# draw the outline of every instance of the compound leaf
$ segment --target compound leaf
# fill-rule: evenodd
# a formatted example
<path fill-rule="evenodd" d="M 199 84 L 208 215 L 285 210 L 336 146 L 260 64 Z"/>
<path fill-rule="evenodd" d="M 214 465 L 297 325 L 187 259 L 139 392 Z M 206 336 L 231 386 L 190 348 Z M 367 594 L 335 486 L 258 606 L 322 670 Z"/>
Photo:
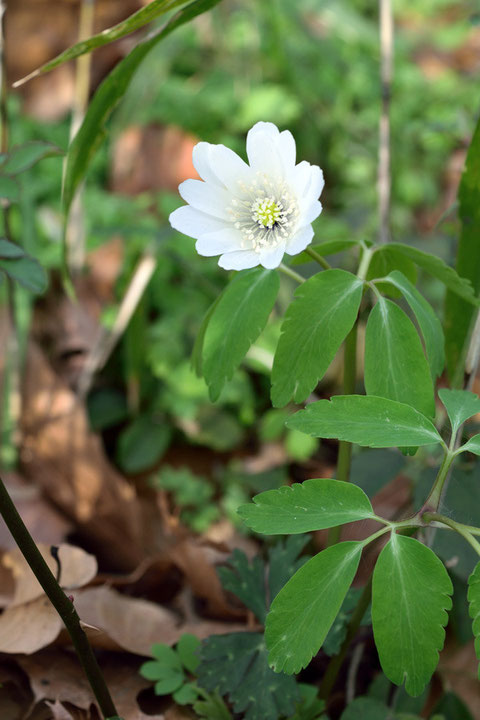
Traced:
<path fill-rule="evenodd" d="M 430 304 L 421 294 L 404 274 L 398 271 L 394 271 L 387 276 L 386 280 L 400 290 L 415 316 L 424 340 L 426 352 L 433 380 L 442 373 L 445 362 L 444 343 L 445 343 L 443 331 L 441 323 Z"/>
<path fill-rule="evenodd" d="M 273 405 L 278 407 L 286 405 L 292 397 L 297 404 L 305 400 L 323 376 L 334 358 L 341 344 L 355 323 L 362 295 L 363 283 L 355 276 L 343 270 L 335 269 L 322 272 L 314 276 L 301 285 L 295 292 L 295 299 L 287 310 L 282 327 L 282 331 L 273 363 L 271 396 Z"/>
<path fill-rule="evenodd" d="M 409 404 L 430 418 L 435 414 L 434 396 L 432 379 L 419 336 L 412 322 L 399 306 L 392 301 L 380 298 L 371 312 L 367 323 L 365 341 L 365 388 L 368 395 L 379 396 Z"/>
<path fill-rule="evenodd" d="M 262 634 L 243 632 L 220 636 L 211 636 L 202 645 L 198 679 L 199 685 L 209 691 L 218 690 L 221 695 L 228 695 L 235 712 L 244 712 L 244 720 L 277 720 L 280 708 L 283 715 L 289 716 L 295 712 L 295 704 L 300 698 L 294 678 L 276 674 L 268 667 L 267 652 Z"/>
<path fill-rule="evenodd" d="M 267 491 L 255 496 L 251 504 L 241 506 L 237 511 L 248 526 L 255 531 L 267 534 L 298 534 L 328 528 L 371 517 L 374 511 L 367 496 L 358 486 L 350 483 L 325 478 L 307 480 L 303 483 Z"/>
<path fill-rule="evenodd" d="M 310 557 L 307 555 L 299 556 L 305 546 L 310 540 L 310 535 L 291 535 L 283 541 L 277 542 L 269 551 L 269 560 L 268 587 L 270 600 L 273 600 L 281 589 L 294 574 Z"/>
<path fill-rule="evenodd" d="M 438 654 L 443 645 L 445 636 L 444 627 L 448 620 L 447 609 L 451 608 L 452 583 L 443 564 L 432 551 L 414 538 L 395 534 L 381 552 L 376 564 L 373 577 L 372 617 L 374 636 L 382 668 L 391 682 L 400 685 L 405 681 L 405 688 L 408 694 L 416 696 L 421 693 L 434 671 L 438 662 Z"/>
<path fill-rule="evenodd" d="M 452 428 L 453 435 L 455 434 L 463 423 L 472 416 L 480 412 L 480 398 L 475 393 L 464 390 L 459 390 L 443 388 L 437 393 L 446 409 Z"/>
<path fill-rule="evenodd" d="M 358 567 L 363 546 L 361 542 L 348 541 L 336 544 L 319 553 L 300 568 L 279 593 L 272 603 L 266 624 L 265 637 L 269 653 L 269 662 L 275 671 L 290 674 L 298 672 L 307 665 L 320 648 L 340 608 Z"/>
<path fill-rule="evenodd" d="M 218 567 L 217 572 L 224 589 L 234 593 L 255 615 L 260 623 L 264 623 L 266 612 L 265 567 L 263 562 L 259 556 L 255 556 L 250 564 L 245 552 L 235 549 L 232 555 L 228 560 L 229 567 Z"/>
<path fill-rule="evenodd" d="M 431 421 L 411 406 L 386 398 L 370 396 L 351 395 L 334 397 L 330 400 L 321 400 L 310 404 L 303 410 L 296 413 L 287 420 L 287 426 L 308 434 L 323 438 L 335 438 L 364 446 L 377 448 L 388 447 L 422 446 L 442 442 L 441 438 Z"/>
<path fill-rule="evenodd" d="M 475 640 L 475 650 L 477 658 L 480 660 L 480 562 L 478 562 L 468 580 L 468 592 L 467 596 L 469 604 L 469 614 L 472 619 L 472 627 Z M 480 680 L 480 667 L 479 665 L 478 676 Z"/>

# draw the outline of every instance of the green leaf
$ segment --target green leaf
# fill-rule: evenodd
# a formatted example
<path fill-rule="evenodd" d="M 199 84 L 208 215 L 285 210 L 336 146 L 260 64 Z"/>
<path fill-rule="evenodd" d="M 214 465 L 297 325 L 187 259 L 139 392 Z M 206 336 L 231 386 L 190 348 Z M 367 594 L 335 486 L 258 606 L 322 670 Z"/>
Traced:
<path fill-rule="evenodd" d="M 311 556 L 303 555 L 299 558 L 300 554 L 310 539 L 310 535 L 292 535 L 277 543 L 269 549 L 268 588 L 270 601 L 274 599 L 278 593 L 286 583 L 293 575 Z"/>
<path fill-rule="evenodd" d="M 286 716 L 293 714 L 298 696 L 298 690 L 294 679 L 281 674 L 276 674 L 268 667 L 266 650 L 263 637 L 260 633 L 243 632 L 220 636 L 211 636 L 202 643 L 201 660 L 198 672 L 198 684 L 209 691 L 218 690 L 220 694 L 228 696 L 236 713 L 245 713 L 244 720 L 278 720 L 279 710 Z"/>
<path fill-rule="evenodd" d="M 420 694 L 432 675 L 438 662 L 438 654 L 443 645 L 445 636 L 444 627 L 448 620 L 447 609 L 451 608 L 452 583 L 443 564 L 431 550 L 413 538 L 393 533 L 391 539 L 381 552 L 376 564 L 373 577 L 372 617 L 375 641 L 383 671 L 394 684 L 401 685 L 405 680 L 405 689 L 412 697 Z"/>
<path fill-rule="evenodd" d="M 0 238 L 0 258 L 15 258 L 24 257 L 25 253 L 22 247 L 11 242 L 4 238 Z"/>
<path fill-rule="evenodd" d="M 362 543 L 349 541 L 336 544 L 319 553 L 300 568 L 275 598 L 267 618 L 265 637 L 269 653 L 269 661 L 275 671 L 290 674 L 298 672 L 307 665 L 320 648 L 341 606 L 348 589 L 355 575 L 361 556 Z"/>
<path fill-rule="evenodd" d="M 305 400 L 323 376 L 334 358 L 341 344 L 355 323 L 362 295 L 363 283 L 355 276 L 343 270 L 334 269 L 321 272 L 303 283 L 295 292 L 295 299 L 287 310 L 282 327 L 282 331 L 273 363 L 271 395 L 273 406 L 285 406 L 293 396 L 294 401 L 299 403 Z"/>
<path fill-rule="evenodd" d="M 218 567 L 217 572 L 224 589 L 234 593 L 256 616 L 260 623 L 264 623 L 266 612 L 266 602 L 264 574 L 265 570 L 263 561 L 256 555 L 250 563 L 244 552 L 236 549 L 227 561 L 231 567 Z"/>
<path fill-rule="evenodd" d="M 30 168 L 43 158 L 64 154 L 59 148 L 50 143 L 39 141 L 34 141 L 12 148 L 0 164 L 0 173 L 3 175 L 16 175 Z"/>
<path fill-rule="evenodd" d="M 125 20 L 97 34 L 79 42 L 69 48 L 28 75 L 14 83 L 15 88 L 34 78 L 55 68 L 64 63 L 121 38 L 139 29 L 161 15 L 185 3 L 185 0 L 153 0 L 150 4 L 131 15 Z"/>
<path fill-rule="evenodd" d="M 203 374 L 208 385 L 211 401 L 217 400 L 226 381 L 230 379 L 252 344 L 258 337 L 265 326 L 278 294 L 279 280 L 277 272 L 260 268 L 256 268 L 237 273 L 226 288 L 213 312 L 205 332 L 203 351 Z"/>
<path fill-rule="evenodd" d="M 99 87 L 90 103 L 81 127 L 69 147 L 67 158 L 63 190 L 63 204 L 66 215 L 78 186 L 83 180 L 89 165 L 104 137 L 106 122 L 126 91 L 134 74 L 146 56 L 158 43 L 175 29 L 217 4 L 220 0 L 195 0 L 174 15 L 164 26 L 141 42 L 120 62 L 114 68 Z"/>
<path fill-rule="evenodd" d="M 468 451 L 476 455 L 480 455 L 480 434 L 476 434 L 476 435 L 469 439 L 459 450 L 462 452 Z"/>
<path fill-rule="evenodd" d="M 452 433 L 456 434 L 461 425 L 468 419 L 480 412 L 480 398 L 474 393 L 464 390 L 459 390 L 443 388 L 437 392 L 440 398 L 447 411 L 448 416 L 452 427 Z"/>
<path fill-rule="evenodd" d="M 287 420 L 287 425 L 305 433 L 324 438 L 335 438 L 368 447 L 423 446 L 443 442 L 431 421 L 411 406 L 385 398 L 369 396 L 352 395 L 350 396 L 336 396 L 330 400 L 321 400 L 310 404 L 303 410 L 296 413 Z"/>
<path fill-rule="evenodd" d="M 409 404 L 427 416 L 433 416 L 435 412 L 434 395 L 432 379 L 419 336 L 413 324 L 406 314 L 392 301 L 380 298 L 371 312 L 367 323 L 365 339 L 365 386 L 367 395 L 379 396 Z"/>
<path fill-rule="evenodd" d="M 337 526 L 350 522 L 370 518 L 374 513 L 369 499 L 359 487 L 353 484 L 332 479 L 309 479 L 302 483 L 264 492 L 253 497 L 253 503 L 240 506 L 238 512 L 250 529 L 265 534 L 298 534 Z"/>
<path fill-rule="evenodd" d="M 366 278 L 367 280 L 383 278 L 392 272 L 399 271 L 414 285 L 417 279 L 417 269 L 412 260 L 398 253 L 390 252 L 390 245 L 383 245 L 377 247 L 370 261 Z M 377 282 L 376 284 L 380 291 L 394 297 L 401 297 L 401 293 L 397 289 L 393 289 L 389 283 L 385 282 Z"/>
<path fill-rule="evenodd" d="M 194 683 L 186 683 L 173 693 L 173 698 L 176 703 L 180 705 L 185 705 L 194 703 L 198 697 L 198 691 Z"/>
<path fill-rule="evenodd" d="M 196 672 L 199 662 L 199 657 L 197 653 L 201 643 L 199 639 L 194 635 L 189 633 L 184 633 L 180 638 L 177 644 L 176 649 L 178 655 L 183 665 L 189 672 L 193 674 Z"/>
<path fill-rule="evenodd" d="M 409 280 L 401 273 L 401 272 L 395 271 L 388 275 L 386 280 L 400 290 L 415 316 L 424 339 L 426 352 L 430 367 L 433 380 L 443 372 L 445 362 L 444 343 L 444 338 L 442 326 L 432 307 Z"/>
<path fill-rule="evenodd" d="M 458 695 L 452 692 L 446 692 L 434 708 L 435 715 L 439 715 L 444 720 L 473 720 L 473 717 L 467 707 Z M 434 720 L 433 714 L 430 720 Z"/>
<path fill-rule="evenodd" d="M 224 702 L 217 692 L 215 692 L 208 697 L 208 699 L 203 700 L 198 700 L 194 703 L 193 708 L 194 712 L 201 718 L 208 720 L 232 720 L 232 716 Z"/>
<path fill-rule="evenodd" d="M 19 201 L 20 192 L 20 188 L 18 183 L 16 179 L 4 175 L 0 175 L 0 199 L 9 201 L 11 203 Z M 0 170 L 1 173 L 1 167 Z"/>
<path fill-rule="evenodd" d="M 458 213 L 461 224 L 460 236 L 458 246 L 456 268 L 458 273 L 472 282 L 474 293 L 478 296 L 480 289 L 480 245 L 478 241 L 480 234 L 480 120 L 478 120 L 467 155 L 465 167 L 460 183 L 458 193 L 459 208 Z M 473 317 L 474 310 L 471 304 L 452 292 L 448 292 L 446 297 L 445 312 L 445 325 L 447 364 L 449 375 L 453 380 L 457 372 L 457 368 L 463 361 L 464 348 L 468 337 Z M 458 367 L 459 374 L 463 382 L 463 367 Z"/>
<path fill-rule="evenodd" d="M 376 699 L 368 697 L 358 697 L 351 702 L 342 714 L 340 720 L 371 720 L 388 720 L 392 717 L 390 709 L 382 702 Z"/>
<path fill-rule="evenodd" d="M 46 290 L 48 282 L 47 274 L 43 267 L 31 256 L 25 254 L 21 257 L 0 257 L 0 269 L 13 280 L 17 282 L 28 290 L 36 294 L 41 294 Z"/>
<path fill-rule="evenodd" d="M 164 453 L 170 441 L 171 431 L 166 421 L 157 422 L 147 415 L 143 415 L 138 418 L 121 433 L 117 449 L 117 461 L 124 472 L 129 473 L 141 472 L 150 468 L 158 462 Z"/>
<path fill-rule="evenodd" d="M 477 657 L 480 661 L 480 562 L 478 562 L 468 580 L 468 592 L 467 596 L 469 604 L 469 614 L 472 619 L 472 628 L 475 641 L 475 652 Z M 480 680 L 480 667 L 479 665 L 478 676 Z"/>
<path fill-rule="evenodd" d="M 402 243 L 390 243 L 388 246 L 389 251 L 400 254 L 411 259 L 418 266 L 442 282 L 448 289 L 474 306 L 478 306 L 479 302 L 476 297 L 470 281 L 467 276 L 461 277 L 457 272 L 438 257 Z"/>

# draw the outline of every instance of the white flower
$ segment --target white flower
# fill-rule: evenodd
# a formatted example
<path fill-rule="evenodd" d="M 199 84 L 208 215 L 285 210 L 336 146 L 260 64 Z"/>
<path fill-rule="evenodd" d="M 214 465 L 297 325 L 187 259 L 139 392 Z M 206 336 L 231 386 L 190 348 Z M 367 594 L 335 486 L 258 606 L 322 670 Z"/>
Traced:
<path fill-rule="evenodd" d="M 196 247 L 199 254 L 206 256 L 220 255 L 219 265 L 226 269 L 240 270 L 260 265 L 266 268 L 279 267 L 285 252 L 291 255 L 298 254 L 308 246 L 313 237 L 312 221 L 321 213 L 322 207 L 318 199 L 324 185 L 323 174 L 320 168 L 305 161 L 295 164 L 296 150 L 294 138 L 289 131 L 280 132 L 274 124 L 260 121 L 247 133 L 248 166 L 236 153 L 224 146 L 201 142 L 193 148 L 193 163 L 202 180 L 188 179 L 179 186 L 180 195 L 189 204 L 174 211 L 169 218 L 173 228 L 197 240 Z"/>

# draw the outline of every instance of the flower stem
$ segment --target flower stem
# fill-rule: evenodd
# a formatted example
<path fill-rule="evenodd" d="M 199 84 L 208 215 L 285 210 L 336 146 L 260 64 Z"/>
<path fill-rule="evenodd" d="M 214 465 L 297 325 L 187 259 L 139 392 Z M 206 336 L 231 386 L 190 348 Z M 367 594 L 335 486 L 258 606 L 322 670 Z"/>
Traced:
<path fill-rule="evenodd" d="M 438 510 L 441 500 L 445 481 L 448 475 L 448 472 L 455 456 L 455 451 L 447 450 L 435 481 L 428 497 L 425 503 L 424 507 L 430 511 L 432 510 L 436 512 Z"/>
<path fill-rule="evenodd" d="M 356 323 L 345 340 L 344 355 L 344 376 L 343 389 L 345 395 L 353 394 L 355 390 L 356 374 L 357 331 L 357 323 Z M 337 480 L 348 482 L 350 474 L 352 445 L 348 442 L 344 441 L 340 441 L 338 455 L 336 476 Z M 328 535 L 328 546 L 334 545 L 339 541 L 341 533 L 341 525 L 330 529 Z"/>
<path fill-rule="evenodd" d="M 0 513 L 19 548 L 50 601 L 62 619 L 70 636 L 78 657 L 87 677 L 100 709 L 105 718 L 111 718 L 118 715 L 94 653 L 90 645 L 87 637 L 80 624 L 80 619 L 72 602 L 63 591 L 53 575 L 22 520 L 1 478 L 0 479 Z"/>
<path fill-rule="evenodd" d="M 309 247 L 305 248 L 305 252 L 309 255 L 319 264 L 326 270 L 331 269 L 331 265 L 318 253 L 316 251 Z"/>
<path fill-rule="evenodd" d="M 279 267 L 280 270 L 286 275 L 293 279 L 300 284 L 305 282 L 305 278 L 304 278 L 289 267 L 282 263 L 281 263 Z"/>
<path fill-rule="evenodd" d="M 473 548 L 479 556 L 480 554 L 480 544 L 473 536 L 472 532 L 467 528 L 469 527 L 459 523 L 448 517 L 438 513 L 427 512 L 422 515 L 422 519 L 427 523 L 434 522 L 439 522 L 451 528 L 461 535 Z M 475 528 L 473 529 L 477 530 L 479 529 Z"/>

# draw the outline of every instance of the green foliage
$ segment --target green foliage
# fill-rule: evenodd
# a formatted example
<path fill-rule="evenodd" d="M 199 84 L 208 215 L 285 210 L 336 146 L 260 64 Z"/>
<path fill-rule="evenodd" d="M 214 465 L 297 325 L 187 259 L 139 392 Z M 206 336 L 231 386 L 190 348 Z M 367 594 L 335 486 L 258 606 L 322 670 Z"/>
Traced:
<path fill-rule="evenodd" d="M 226 381 L 230 379 L 251 345 L 258 337 L 265 326 L 276 299 L 279 286 L 278 272 L 256 268 L 238 273 L 226 288 L 211 315 L 204 335 L 202 372 L 209 387 L 211 401 L 217 400 Z"/>
<path fill-rule="evenodd" d="M 267 618 L 265 636 L 269 654 L 269 662 L 275 671 L 290 674 L 298 672 L 307 665 L 320 648 L 342 604 L 359 564 L 363 543 L 349 541 L 334 545 L 319 553 L 300 568 L 279 593 L 274 600 Z"/>
<path fill-rule="evenodd" d="M 473 717 L 466 705 L 459 697 L 459 696 L 452 692 L 446 692 L 434 708 L 434 714 L 430 717 L 434 720 L 437 716 L 441 720 L 473 720 Z"/>
<path fill-rule="evenodd" d="M 214 488 L 212 484 L 207 478 L 194 474 L 188 467 L 175 468 L 168 466 L 164 466 L 150 481 L 153 487 L 166 490 L 172 493 L 174 506 L 180 510 L 180 519 L 182 523 L 197 532 L 203 532 L 220 517 L 220 511 L 213 498 Z"/>
<path fill-rule="evenodd" d="M 155 682 L 154 690 L 157 695 L 172 694 L 175 701 L 180 705 L 193 703 L 196 699 L 198 694 L 195 685 L 187 680 L 186 672 L 194 674 L 199 663 L 199 659 L 196 653 L 200 645 L 199 639 L 190 634 L 185 634 L 180 637 L 176 650 L 164 644 L 154 644 L 151 650 L 154 660 L 143 663 L 139 671 L 142 677 Z"/>
<path fill-rule="evenodd" d="M 287 426 L 318 437 L 327 438 L 336 438 L 363 446 L 378 448 L 387 447 L 423 446 L 441 442 L 441 438 L 431 421 L 411 406 L 382 397 L 352 395 L 350 396 L 335 396 L 330 401 L 322 400 L 309 404 L 305 409 L 294 414 L 287 422 Z"/>
<path fill-rule="evenodd" d="M 386 279 L 401 292 L 414 314 L 421 332 L 424 340 L 426 353 L 430 368 L 433 380 L 442 373 L 445 363 L 444 342 L 444 336 L 441 323 L 430 304 L 418 291 L 412 283 L 400 272 L 396 270 L 388 275 Z"/>
<path fill-rule="evenodd" d="M 5 275 L 13 281 L 18 283 L 28 290 L 36 294 L 41 294 L 47 289 L 47 275 L 43 267 L 32 257 L 25 252 L 21 247 L 14 244 L 3 238 L 0 238 L 0 278 Z"/>
<path fill-rule="evenodd" d="M 373 577 L 372 619 L 375 640 L 383 671 L 391 681 L 400 686 L 405 681 L 406 691 L 413 696 L 420 695 L 438 664 L 438 653 L 443 645 L 445 634 L 444 628 L 448 618 L 446 610 L 451 608 L 452 583 L 443 564 L 430 549 L 413 538 L 393 533 L 391 539 L 381 552 L 376 564 Z"/>
<path fill-rule="evenodd" d="M 468 391 L 442 388 L 437 392 L 446 409 L 452 428 L 452 434 L 456 435 L 460 427 L 467 419 L 480 412 L 480 398 L 475 394 Z"/>
<path fill-rule="evenodd" d="M 272 402 L 274 406 L 284 406 L 292 398 L 297 404 L 305 400 L 323 376 L 334 358 L 342 342 L 353 326 L 357 316 L 362 295 L 363 283 L 355 276 L 342 270 L 327 270 L 316 275 L 305 282 L 295 291 L 295 300 L 289 307 L 286 313 L 272 371 Z"/>
<path fill-rule="evenodd" d="M 232 720 L 232 716 L 218 692 L 207 695 L 205 692 L 205 699 L 198 700 L 194 703 L 193 708 L 198 717 L 207 720 Z"/>
<path fill-rule="evenodd" d="M 292 714 L 299 697 L 296 682 L 293 678 L 275 674 L 268 666 L 266 649 L 263 635 L 259 633 L 242 632 L 219 636 L 211 636 L 201 649 L 201 661 L 198 672 L 199 684 L 210 691 L 218 690 L 221 695 L 228 695 L 235 712 L 244 712 L 244 720 L 277 720 L 280 711 L 283 715 Z"/>
<path fill-rule="evenodd" d="M 122 470 L 128 473 L 137 473 L 151 468 L 162 456 L 168 446 L 170 438 L 170 429 L 165 420 L 161 421 L 146 415 L 141 415 L 124 430 L 119 439 L 117 454 L 117 460 Z"/>
<path fill-rule="evenodd" d="M 323 713 L 325 706 L 325 701 L 318 699 L 317 687 L 300 683 L 299 682 L 298 687 L 303 699 L 298 703 L 295 714 L 288 719 L 291 720 L 327 720 L 326 716 Z"/>
<path fill-rule="evenodd" d="M 368 498 L 360 488 L 352 484 L 331 479 L 309 479 L 303 483 L 268 491 L 254 497 L 253 504 L 241 506 L 237 511 L 250 529 L 266 534 L 298 534 L 337 526 L 349 522 L 365 519 L 372 516 L 373 510 Z"/>
<path fill-rule="evenodd" d="M 220 0 L 195 0 L 189 5 L 181 10 L 167 22 L 165 26 L 137 44 L 131 52 L 119 63 L 113 69 L 97 90 L 89 105 L 81 126 L 68 150 L 63 189 L 63 204 L 65 213 L 67 214 L 77 188 L 84 178 L 90 164 L 105 136 L 105 125 L 109 117 L 124 95 L 136 71 L 144 59 L 153 48 L 176 28 L 214 6 Z M 165 9 L 165 0 L 158 0 L 157 11 L 159 6 Z M 177 4 L 177 0 L 173 0 L 168 6 L 172 7 Z M 139 12 L 148 12 L 151 4 Z"/>
<path fill-rule="evenodd" d="M 250 564 L 244 552 L 236 549 L 233 554 L 229 559 L 229 565 L 232 567 L 220 567 L 218 570 L 218 575 L 224 589 L 233 593 L 252 611 L 260 623 L 264 624 L 266 613 L 266 590 L 264 577 L 265 571 L 264 564 L 259 556 L 254 557 Z"/>
<path fill-rule="evenodd" d="M 353 700 L 341 715 L 341 720 L 365 720 L 366 717 L 369 720 L 388 720 L 392 717 L 390 709 L 383 703 L 375 698 L 365 697 L 360 697 Z"/>
<path fill-rule="evenodd" d="M 362 589 L 351 587 L 347 593 L 340 609 L 328 633 L 322 646 L 322 651 L 330 656 L 336 655 L 340 650 L 347 633 L 347 626 L 362 594 Z M 371 617 L 370 610 L 367 609 L 361 622 L 361 625 L 371 625 Z"/>
<path fill-rule="evenodd" d="M 15 176 L 24 172 L 32 167 L 43 158 L 62 154 L 61 150 L 53 144 L 41 141 L 32 141 L 13 148 L 6 154 L 0 158 L 0 176 L 6 177 Z"/>
<path fill-rule="evenodd" d="M 468 451 L 476 455 L 480 455 L 480 433 L 471 438 L 459 449 L 461 452 Z"/>
<path fill-rule="evenodd" d="M 408 316 L 392 301 L 380 298 L 370 314 L 367 323 L 365 341 L 365 387 L 368 395 L 384 397 L 411 405 L 428 417 L 433 417 L 435 412 L 433 386 L 430 372 L 417 331 Z"/>
<path fill-rule="evenodd" d="M 361 487 L 368 496 L 372 497 L 383 487 L 394 479 L 405 466 L 405 458 L 399 451 L 392 449 L 366 449 L 353 455 L 350 473 L 350 481 Z"/>
<path fill-rule="evenodd" d="M 468 591 L 469 613 L 472 620 L 472 624 L 473 634 L 475 638 L 475 650 L 477 658 L 480 660 L 480 562 L 478 562 L 468 580 Z M 479 668 L 478 675 L 480 680 L 480 666 Z"/>
<path fill-rule="evenodd" d="M 478 240 L 480 229 L 480 121 L 478 121 L 469 148 L 458 192 L 459 209 L 458 214 L 461 224 L 460 237 L 458 245 L 456 268 L 458 273 L 472 282 L 474 291 L 478 295 L 480 288 L 480 251 Z M 474 308 L 460 296 L 449 291 L 446 298 L 445 322 L 447 366 L 450 377 L 454 380 L 459 380 L 463 369 L 463 364 L 466 351 L 465 346 L 474 314 Z"/>

